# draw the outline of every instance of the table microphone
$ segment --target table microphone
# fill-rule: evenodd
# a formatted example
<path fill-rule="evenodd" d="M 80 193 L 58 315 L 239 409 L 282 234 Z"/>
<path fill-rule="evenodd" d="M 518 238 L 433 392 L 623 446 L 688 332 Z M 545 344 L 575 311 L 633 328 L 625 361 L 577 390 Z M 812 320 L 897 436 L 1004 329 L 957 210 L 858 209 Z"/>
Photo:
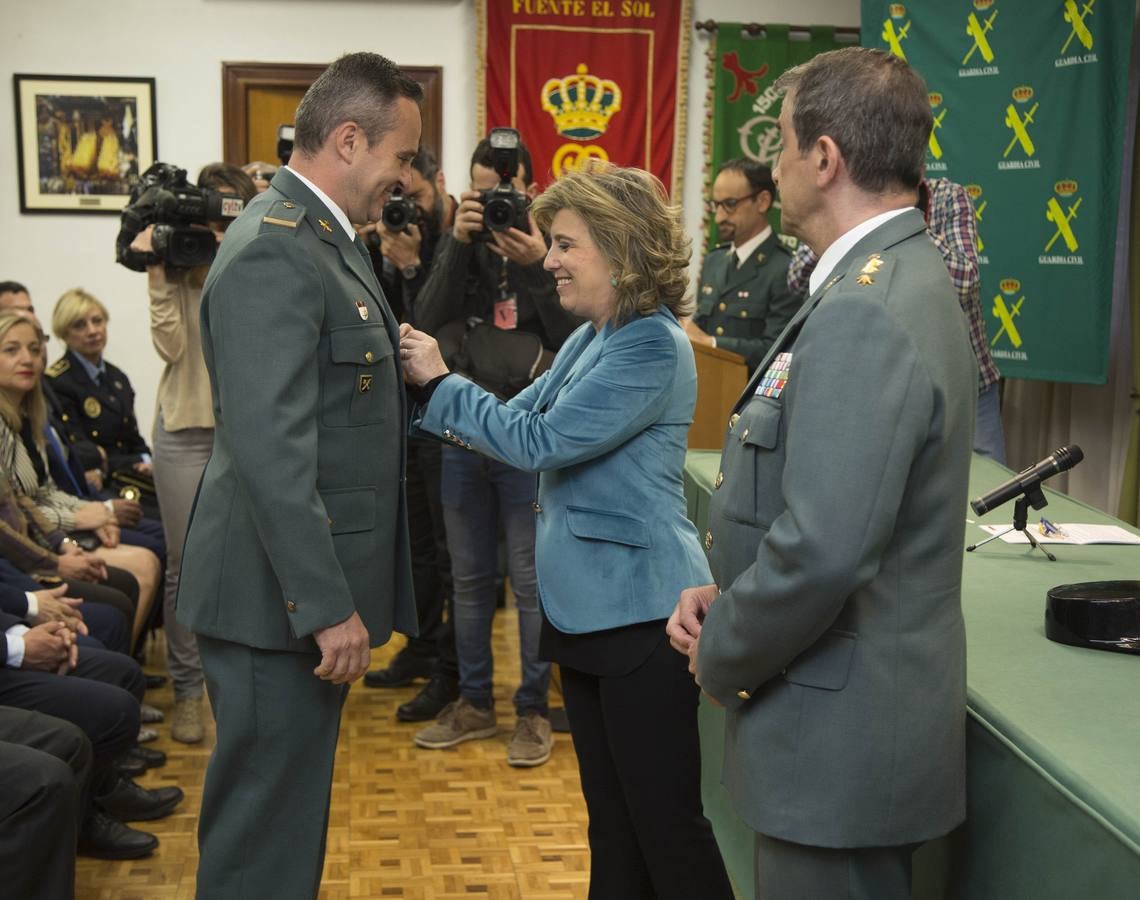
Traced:
<path fill-rule="evenodd" d="M 1080 447 L 1074 444 L 1060 448 L 1041 461 L 1025 469 L 1007 481 L 982 496 L 970 501 L 970 505 L 976 514 L 980 516 L 1021 494 L 1039 487 L 1040 483 L 1048 478 L 1072 468 L 1084 459 L 1084 454 Z"/>

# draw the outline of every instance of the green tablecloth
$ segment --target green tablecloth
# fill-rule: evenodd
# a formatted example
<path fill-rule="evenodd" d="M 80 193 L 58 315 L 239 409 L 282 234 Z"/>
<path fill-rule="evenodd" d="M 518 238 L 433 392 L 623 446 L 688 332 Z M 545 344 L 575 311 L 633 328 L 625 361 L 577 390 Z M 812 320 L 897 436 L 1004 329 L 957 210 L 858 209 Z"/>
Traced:
<path fill-rule="evenodd" d="M 1045 592 L 1054 585 L 1081 581 L 1140 578 L 1140 546 L 1052 546 L 1057 563 L 1026 547 L 995 541 L 964 557 L 963 605 L 968 641 L 968 822 L 946 839 L 925 846 L 915 857 L 915 898 L 1140 898 L 1140 657 L 1063 646 L 1044 638 Z M 733 879 L 744 897 L 753 894 L 751 834 L 733 813 L 720 783 L 723 712 L 706 704 L 701 709 L 705 801 Z M 708 496 L 718 468 L 719 452 L 690 451 L 684 482 L 690 516 L 703 534 L 708 512 Z M 1115 523 L 1109 516 L 1048 489 L 1046 515 L 1054 522 Z M 976 497 L 1009 477 L 1009 470 L 976 456 L 971 470 L 970 497 Z M 964 509 L 967 544 L 986 537 L 979 524 L 1009 522 L 1013 514 L 1012 502 L 978 519 Z"/>

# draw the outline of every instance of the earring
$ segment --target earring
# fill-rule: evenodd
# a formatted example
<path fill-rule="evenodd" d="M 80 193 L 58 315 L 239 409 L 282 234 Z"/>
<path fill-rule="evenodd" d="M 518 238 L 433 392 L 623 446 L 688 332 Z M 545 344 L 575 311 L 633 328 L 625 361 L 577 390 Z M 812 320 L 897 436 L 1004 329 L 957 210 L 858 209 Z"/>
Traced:
<path fill-rule="evenodd" d="M 611 286 L 616 288 L 618 285 L 618 279 L 616 275 L 611 274 L 609 281 L 610 281 Z"/>

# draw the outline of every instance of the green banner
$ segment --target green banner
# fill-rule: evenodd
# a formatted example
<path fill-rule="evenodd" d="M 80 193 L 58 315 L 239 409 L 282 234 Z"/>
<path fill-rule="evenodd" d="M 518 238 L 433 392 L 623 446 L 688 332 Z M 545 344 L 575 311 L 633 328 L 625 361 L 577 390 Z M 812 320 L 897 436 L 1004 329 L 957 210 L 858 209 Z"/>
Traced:
<path fill-rule="evenodd" d="M 749 157 L 769 166 L 774 166 L 781 146 L 777 126 L 781 103 L 772 84 L 780 74 L 819 53 L 850 44 L 837 42 L 834 28 L 827 26 L 812 27 L 806 34 L 799 30 L 793 35 L 789 25 L 767 25 L 751 35 L 742 23 L 719 23 L 708 52 L 708 79 L 712 92 L 706 124 L 705 171 L 706 195 L 710 193 L 717 169 L 725 161 L 742 156 Z M 779 202 L 768 215 L 774 231 L 779 231 Z M 716 227 L 710 215 L 708 235 L 709 248 L 716 244 Z"/>
<path fill-rule="evenodd" d="M 926 80 L 935 122 L 927 155 L 927 172 L 965 185 L 973 201 L 977 223 L 982 305 L 993 357 L 1004 377 L 1104 384 L 1107 374 L 1118 197 L 1121 171 L 1130 44 L 1135 4 L 1130 0 L 914 0 L 907 4 L 862 0 L 863 44 L 884 49 L 906 59 Z"/>

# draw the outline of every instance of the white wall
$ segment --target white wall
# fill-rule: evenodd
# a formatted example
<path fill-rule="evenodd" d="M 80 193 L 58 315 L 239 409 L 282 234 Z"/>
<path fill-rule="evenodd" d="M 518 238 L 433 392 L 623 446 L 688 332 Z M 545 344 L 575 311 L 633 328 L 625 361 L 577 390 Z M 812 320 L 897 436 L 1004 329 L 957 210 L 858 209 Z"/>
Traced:
<path fill-rule="evenodd" d="M 156 78 L 159 158 L 195 173 L 201 165 L 222 157 L 221 62 L 326 62 L 347 51 L 369 48 L 406 65 L 442 65 L 444 91 L 442 166 L 453 194 L 467 181 L 467 164 L 475 136 L 475 18 L 472 3 L 458 0 L 114 0 L 97 8 L 85 0 L 32 0 L 26 3 L 4 2 L 0 17 L 0 57 L 4 62 L 0 118 L 11 134 L 0 142 L 0 278 L 27 283 L 42 319 L 48 319 L 56 298 L 69 287 L 82 286 L 106 302 L 113 318 L 108 357 L 128 372 L 138 394 L 137 411 L 145 435 L 151 429 L 155 387 L 162 368 L 149 340 L 145 278 L 113 263 L 113 245 L 119 222 L 115 216 L 19 214 L 12 73 L 139 76 Z M 859 0 L 693 0 L 694 20 L 858 25 Z M 688 118 L 683 197 L 689 231 L 698 240 L 701 229 L 701 133 L 705 112 L 705 53 L 708 37 L 696 32 L 691 37 Z M 58 342 L 53 341 L 52 359 L 59 354 Z"/>

